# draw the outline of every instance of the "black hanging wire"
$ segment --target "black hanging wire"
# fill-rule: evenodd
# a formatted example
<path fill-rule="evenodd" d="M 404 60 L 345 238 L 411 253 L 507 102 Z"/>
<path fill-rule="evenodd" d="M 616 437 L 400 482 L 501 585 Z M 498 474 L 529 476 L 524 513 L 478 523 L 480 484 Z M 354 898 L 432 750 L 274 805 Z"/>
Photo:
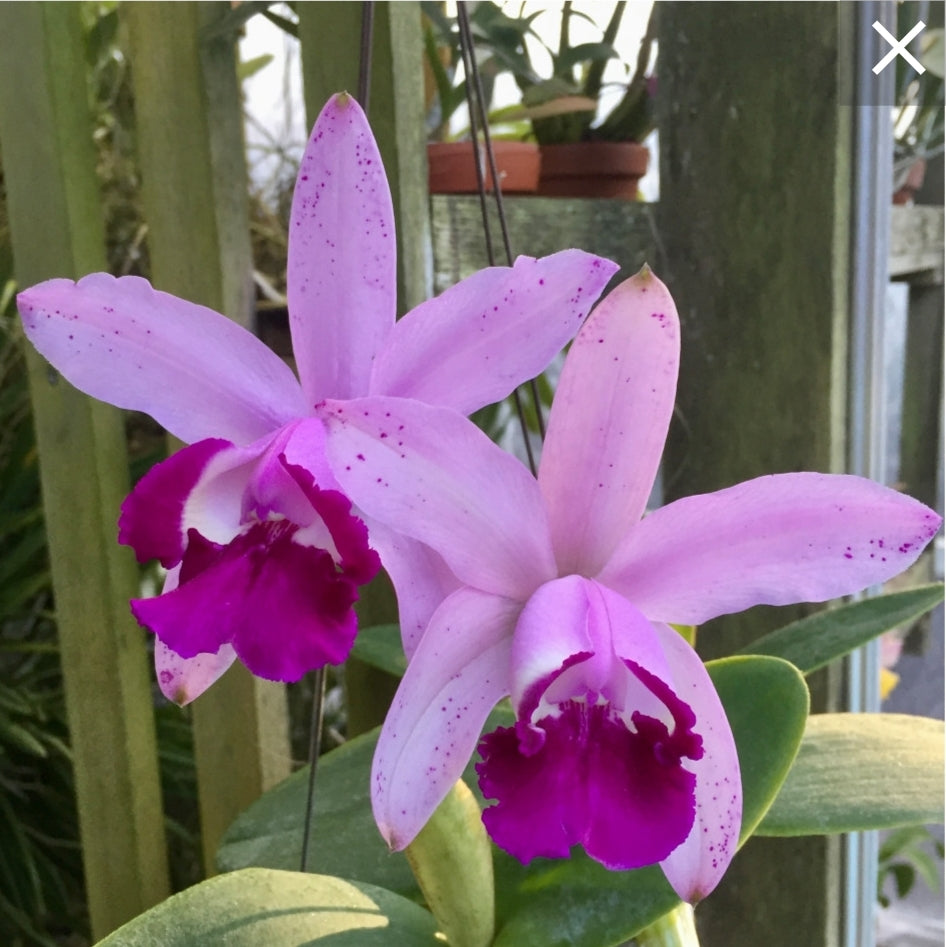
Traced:
<path fill-rule="evenodd" d="M 323 666 L 313 672 L 313 693 L 310 722 L 309 757 L 309 773 L 303 831 L 300 871 L 308 872 L 314 810 L 316 780 L 321 737 L 324 721 L 324 710 L 326 687 L 326 674 Z M 374 2 L 370 1 L 362 3 L 362 16 L 357 100 L 367 116 L 369 108 L 369 96 L 371 76 L 371 57 L 374 17 Z"/>
<path fill-rule="evenodd" d="M 511 266 L 513 261 L 499 175 L 490 133 L 484 93 L 473 49 L 473 42 L 466 2 L 457 0 L 457 13 L 461 54 L 466 78 L 466 93 L 477 182 L 488 262 L 492 266 L 496 264 L 487 205 L 484 169 L 479 146 L 479 129 L 482 128 L 484 149 L 493 185 L 494 198 L 507 264 Z M 520 392 L 517 388 L 513 393 L 514 406 L 519 422 L 531 471 L 535 476 L 537 469 Z M 529 384 L 540 437 L 544 439 L 545 428 L 537 382 L 533 378 Z"/>

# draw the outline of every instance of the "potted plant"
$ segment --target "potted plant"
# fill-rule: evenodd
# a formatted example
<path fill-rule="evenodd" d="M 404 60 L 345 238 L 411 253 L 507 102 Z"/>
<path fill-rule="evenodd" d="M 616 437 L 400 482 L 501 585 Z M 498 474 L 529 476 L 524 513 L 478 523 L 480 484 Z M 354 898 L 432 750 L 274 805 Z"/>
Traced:
<path fill-rule="evenodd" d="M 456 18 L 446 16 L 439 2 L 423 2 L 424 16 L 425 73 L 427 80 L 429 189 L 431 193 L 475 193 L 478 189 L 475 148 L 479 148 L 479 156 L 487 190 L 493 188 L 492 175 L 481 143 L 473 144 L 468 129 L 456 139 L 450 134 L 450 119 L 466 101 L 467 78 L 457 79 L 461 64 L 460 33 Z M 478 69 L 486 103 L 491 101 L 496 76 L 521 62 L 515 56 L 533 17 L 514 19 L 506 16 L 496 3 L 484 2 L 474 5 L 470 13 L 470 23 Z M 539 180 L 539 148 L 535 142 L 490 136 L 502 190 L 508 193 L 532 193 L 537 189 Z"/>
<path fill-rule="evenodd" d="M 903 57 L 898 57 L 896 81 L 897 87 L 897 104 L 894 122 L 894 204 L 907 204 L 923 184 L 928 160 L 942 153 L 944 149 L 944 45 L 944 32 L 942 28 L 928 30 L 922 35 L 919 59 L 925 71 L 920 73 Z M 904 18 L 898 16 L 898 28 L 901 23 L 909 25 Z"/>
<path fill-rule="evenodd" d="M 646 173 L 650 152 L 641 144 L 653 127 L 656 78 L 647 72 L 655 35 L 655 17 L 653 11 L 637 57 L 635 70 L 618 104 L 596 125 L 595 120 L 606 62 L 618 55 L 613 46 L 627 3 L 617 2 L 599 42 L 570 45 L 571 19 L 577 15 L 568 1 L 563 5 L 557 52 L 549 50 L 552 60 L 552 76 L 542 79 L 535 73 L 526 54 L 513 74 L 522 92 L 522 107 L 517 113 L 529 119 L 543 157 L 539 193 L 557 196 L 590 196 L 637 199 L 639 179 Z"/>

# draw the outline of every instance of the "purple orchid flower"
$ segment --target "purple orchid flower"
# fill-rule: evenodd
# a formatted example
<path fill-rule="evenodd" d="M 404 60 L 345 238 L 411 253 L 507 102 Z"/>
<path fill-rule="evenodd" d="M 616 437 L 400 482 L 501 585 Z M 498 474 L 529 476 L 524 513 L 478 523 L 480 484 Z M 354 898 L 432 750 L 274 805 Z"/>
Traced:
<path fill-rule="evenodd" d="M 484 736 L 477 771 L 485 797 L 499 801 L 483 814 L 495 842 L 525 863 L 536 856 L 565 857 L 576 843 L 609 869 L 628 869 L 658 862 L 680 898 L 696 903 L 715 887 L 736 850 L 741 820 L 741 784 L 738 760 L 728 721 L 701 660 L 669 623 L 696 624 L 755 605 L 828 600 L 883 581 L 910 565 L 939 527 L 939 516 L 918 502 L 862 478 L 802 473 L 762 477 L 716 493 L 678 500 L 642 519 L 673 409 L 679 357 L 679 324 L 665 287 L 646 269 L 607 296 L 576 336 L 555 395 L 537 481 L 465 419 L 426 405 L 375 398 L 326 405 L 330 462 L 345 490 L 368 516 L 427 545 L 439 555 L 441 602 L 428 595 L 426 632 L 412 643 L 412 657 L 379 738 L 372 774 L 373 811 L 382 833 L 394 850 L 409 844 L 463 770 L 491 707 L 510 694 L 517 723 Z M 397 589 L 401 603 L 414 594 L 415 585 Z"/>
<path fill-rule="evenodd" d="M 162 596 L 131 602 L 137 620 L 155 633 L 157 678 L 165 695 L 182 704 L 194 699 L 238 658 L 258 676 L 292 682 L 314 667 L 345 660 L 356 632 L 357 587 L 371 579 L 380 565 L 364 527 L 325 461 L 325 430 L 314 406 L 323 400 L 378 394 L 424 400 L 466 413 L 505 397 L 519 384 L 540 372 L 570 339 L 617 266 L 576 249 L 479 272 L 395 322 L 396 283 L 393 209 L 381 159 L 366 119 L 356 100 L 343 93 L 331 98 L 316 122 L 300 166 L 291 213 L 287 278 L 290 325 L 299 380 L 281 360 L 247 331 L 209 309 L 154 290 L 144 279 L 93 274 L 76 283 L 60 279 L 34 286 L 17 297 L 26 334 L 37 349 L 75 386 L 101 400 L 147 413 L 189 445 L 147 474 L 123 503 L 119 539 L 133 547 L 140 562 L 155 558 L 170 570 Z M 399 541 L 400 562 L 433 556 L 406 540 Z"/>

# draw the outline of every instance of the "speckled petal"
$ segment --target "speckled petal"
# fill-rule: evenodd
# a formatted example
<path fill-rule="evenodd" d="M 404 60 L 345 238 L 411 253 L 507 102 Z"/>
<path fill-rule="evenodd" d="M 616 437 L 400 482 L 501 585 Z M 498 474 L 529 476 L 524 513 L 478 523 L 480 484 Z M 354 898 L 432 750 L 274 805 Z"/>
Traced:
<path fill-rule="evenodd" d="M 295 418 L 308 413 L 299 384 L 285 363 L 247 330 L 214 311 L 153 289 L 145 279 L 129 276 L 117 279 L 105 273 L 93 273 L 77 282 L 56 278 L 19 293 L 18 302 L 26 335 L 41 354 L 76 387 L 94 397 L 118 406 L 148 413 L 174 435 L 187 443 L 220 436 L 241 445 L 254 441 Z"/>
<path fill-rule="evenodd" d="M 797 473 L 761 477 L 718 492 L 680 499 L 649 515 L 627 535 L 599 575 L 600 581 L 619 592 L 652 620 L 696 625 L 720 615 L 740 611 L 758 604 L 780 605 L 801 602 L 822 602 L 884 582 L 910 566 L 940 527 L 940 516 L 917 500 L 856 476 Z"/>
<path fill-rule="evenodd" d="M 512 267 L 494 267 L 481 270 L 419 306 L 398 321 L 373 367 L 369 394 L 407 397 L 456 409 L 465 415 L 504 398 L 518 385 L 542 372 L 552 359 L 575 334 L 589 310 L 618 266 L 610 261 L 573 248 L 541 259 L 520 256 Z"/>
<path fill-rule="evenodd" d="M 538 478 L 547 503 L 559 572 L 595 575 L 604 565 L 618 543 L 642 516 L 659 464 L 674 403 L 679 360 L 680 336 L 676 308 L 666 288 L 647 268 L 614 289 L 593 312 L 570 348 L 554 398 Z"/>
<path fill-rule="evenodd" d="M 287 272 L 287 292 L 294 356 L 309 406 L 325 398 L 348 398 L 368 394 L 371 366 L 394 322 L 396 299 L 395 234 L 392 202 L 380 155 L 363 111 L 352 96 L 342 93 L 331 97 L 316 121 L 300 165 L 291 210 Z"/>
<path fill-rule="evenodd" d="M 215 654 L 200 654 L 188 659 L 183 658 L 165 645 L 161 640 L 156 638 L 154 645 L 154 654 L 156 675 L 160 690 L 167 699 L 183 707 L 198 697 L 224 674 L 236 659 L 236 653 L 231 645 L 223 644 Z"/>
<path fill-rule="evenodd" d="M 371 781 L 372 803 L 376 822 L 392 850 L 401 850 L 412 841 L 461 774 L 472 753 L 487 715 L 496 703 L 509 693 L 509 646 L 519 604 L 510 600 L 463 588 L 446 599 L 434 615 L 409 664 L 384 723 L 373 762 Z"/>
<path fill-rule="evenodd" d="M 524 601 L 538 585 L 556 575 L 546 517 L 536 482 L 520 462 L 502 450 L 474 425 L 455 412 L 408 399 L 378 397 L 326 403 L 319 409 L 329 433 L 327 451 L 336 477 L 353 502 L 371 518 L 434 548 L 460 580 L 475 588 Z"/>
<path fill-rule="evenodd" d="M 686 759 L 685 767 L 696 776 L 695 793 L 696 809 L 694 827 L 685 841 L 662 861 L 661 866 L 671 885 L 681 898 L 694 904 L 709 894 L 720 881 L 736 851 L 742 816 L 742 789 L 738 757 L 730 725 L 708 673 L 698 655 L 676 631 L 656 622 L 654 628 L 661 641 L 670 669 L 668 684 L 696 717 L 695 729 L 702 741 L 702 757 Z"/>

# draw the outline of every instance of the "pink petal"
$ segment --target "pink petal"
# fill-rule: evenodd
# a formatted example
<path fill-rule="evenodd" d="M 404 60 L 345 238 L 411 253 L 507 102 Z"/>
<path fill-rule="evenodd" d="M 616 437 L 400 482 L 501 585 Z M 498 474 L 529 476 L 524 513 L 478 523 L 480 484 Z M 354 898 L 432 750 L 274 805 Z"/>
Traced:
<path fill-rule="evenodd" d="M 542 259 L 519 257 L 513 267 L 495 267 L 479 271 L 440 295 L 418 306 L 396 324 L 372 371 L 370 394 L 394 395 L 451 407 L 465 414 L 507 397 L 516 386 L 542 372 L 556 354 L 572 337 L 617 267 L 612 262 L 578 250 L 566 250 Z"/>
<path fill-rule="evenodd" d="M 699 759 L 686 759 L 683 766 L 696 776 L 695 796 L 696 810 L 694 826 L 686 840 L 661 862 L 661 866 L 669 882 L 681 899 L 695 904 L 714 889 L 725 872 L 736 850 L 741 823 L 742 791 L 738 758 L 730 726 L 711 680 L 697 654 L 675 630 L 656 622 L 654 628 L 661 640 L 670 670 L 669 683 L 676 695 L 689 706 L 696 718 L 695 730 L 702 739 L 703 753 Z"/>
<path fill-rule="evenodd" d="M 347 494 L 372 519 L 434 548 L 463 582 L 488 592 L 525 600 L 535 587 L 555 575 L 545 514 L 536 482 L 518 460 L 498 448 L 474 425 L 453 411 L 398 398 L 368 398 L 347 402 L 326 402 L 321 411 L 329 432 L 328 455 L 337 478 Z"/>
<path fill-rule="evenodd" d="M 215 654 L 201 654 L 189 659 L 182 658 L 168 647 L 159 639 L 155 639 L 154 650 L 156 674 L 159 686 L 165 697 L 180 706 L 185 706 L 199 696 L 220 678 L 236 659 L 236 654 L 231 645 L 225 644 Z"/>
<path fill-rule="evenodd" d="M 402 849 L 412 841 L 466 767 L 491 708 L 509 692 L 509 650 L 513 626 L 520 606 L 512 601 L 470 589 L 460 589 L 444 601 L 434 616 L 407 669 L 382 728 L 372 768 L 371 786 L 374 815 L 382 834 L 394 851 Z"/>
<path fill-rule="evenodd" d="M 428 546 L 393 531 L 377 522 L 371 522 L 369 528 L 372 546 L 377 550 L 397 593 L 399 621 L 402 641 L 406 657 L 410 660 L 434 612 L 447 596 L 459 588 L 460 584 L 440 555 Z"/>
<path fill-rule="evenodd" d="M 348 398 L 367 394 L 370 368 L 394 322 L 396 298 L 395 235 L 391 198 L 377 146 L 361 107 L 345 92 L 330 98 L 317 120 L 301 162 L 291 209 L 287 273 L 290 325 L 297 366 L 309 406 L 327 397 Z"/>
<path fill-rule="evenodd" d="M 19 294 L 18 303 L 27 336 L 40 353 L 75 386 L 92 396 L 120 407 L 147 412 L 179 439 L 190 442 L 218 436 L 242 445 L 257 439 L 295 418 L 308 413 L 299 385 L 289 368 L 275 354 L 243 328 L 218 313 L 153 289 L 146 280 L 136 277 L 117 278 L 97 272 L 75 283 L 61 278 L 42 283 Z"/>
<path fill-rule="evenodd" d="M 547 503 L 557 560 L 561 573 L 595 574 L 603 566 L 626 531 L 641 518 L 656 475 L 674 403 L 679 357 L 679 325 L 674 304 L 664 285 L 646 267 L 638 275 L 622 283 L 603 300 L 580 331 L 568 355 L 554 399 L 538 478 Z"/>
<path fill-rule="evenodd" d="M 856 476 L 800 473 L 761 477 L 718 492 L 681 499 L 651 514 L 631 530 L 597 578 L 620 593 L 652 620 L 698 625 L 712 618 L 760 604 L 780 605 L 801 602 L 821 602 L 879 584 L 908 568 L 939 529 L 940 517 L 917 500 Z"/>

